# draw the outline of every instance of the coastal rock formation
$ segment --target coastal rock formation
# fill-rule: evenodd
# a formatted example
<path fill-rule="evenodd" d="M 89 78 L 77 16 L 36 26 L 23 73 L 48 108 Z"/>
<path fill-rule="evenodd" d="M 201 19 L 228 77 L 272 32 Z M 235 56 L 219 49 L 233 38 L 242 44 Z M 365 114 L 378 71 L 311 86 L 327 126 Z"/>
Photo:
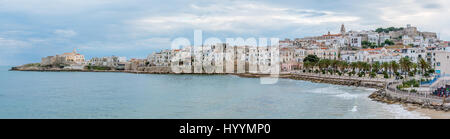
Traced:
<path fill-rule="evenodd" d="M 421 99 L 417 99 L 405 97 L 400 97 L 392 96 L 387 93 L 385 89 L 381 89 L 376 91 L 369 96 L 372 100 L 384 103 L 391 104 L 402 104 L 402 105 L 406 104 L 410 104 L 417 107 L 429 109 L 433 109 L 439 111 L 443 111 L 448 112 L 450 109 L 450 103 L 443 103 L 445 104 L 429 101 L 431 100 Z"/>

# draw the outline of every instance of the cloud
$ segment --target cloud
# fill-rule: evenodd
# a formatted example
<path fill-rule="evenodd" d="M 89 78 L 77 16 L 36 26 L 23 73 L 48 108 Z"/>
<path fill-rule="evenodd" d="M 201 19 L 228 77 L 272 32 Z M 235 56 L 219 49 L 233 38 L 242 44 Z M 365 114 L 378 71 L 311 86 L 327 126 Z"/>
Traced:
<path fill-rule="evenodd" d="M 127 22 L 139 30 L 146 30 L 146 31 L 159 33 L 187 29 L 201 29 L 207 31 L 216 31 L 240 33 L 257 32 L 260 30 L 267 30 L 267 31 L 284 29 L 290 27 L 314 25 L 318 25 L 328 23 L 335 23 L 352 22 L 357 21 L 360 17 L 342 15 L 338 13 L 329 11 L 321 11 L 306 9 L 295 9 L 255 2 L 240 2 L 234 1 L 234 2 L 204 5 L 191 4 L 186 11 L 188 12 L 164 15 L 157 15 L 149 16 Z"/>
<path fill-rule="evenodd" d="M 432 31 L 440 33 L 442 40 L 450 39 L 450 24 L 447 19 L 450 15 L 450 0 L 432 0 L 428 1 L 418 0 L 347 0 L 343 1 L 329 0 L 312 1 L 304 0 L 199 0 L 194 1 L 178 0 L 154 1 L 140 0 L 5 0 L 0 0 L 0 54 L 4 55 L 14 50 L 18 56 L 8 55 L 9 59 L 1 59 L 5 61 L 21 58 L 25 61 L 37 59 L 31 57 L 30 53 L 37 58 L 79 48 L 89 56 L 107 55 L 112 53 L 116 55 L 143 56 L 155 50 L 169 48 L 171 39 L 181 37 L 192 39 L 194 29 L 203 29 L 204 38 L 215 37 L 222 39 L 227 38 L 269 37 L 292 38 L 321 35 L 329 31 L 333 33 L 338 32 L 340 26 L 343 22 L 348 30 L 369 30 L 381 27 L 413 25 L 418 27 L 420 31 Z M 26 55 L 24 59 L 20 54 Z"/>
<path fill-rule="evenodd" d="M 55 34 L 59 36 L 66 37 L 72 37 L 77 35 L 77 33 L 75 31 L 71 30 L 66 30 L 58 29 L 54 31 L 54 35 Z"/>
<path fill-rule="evenodd" d="M 0 0 L 0 12 L 3 11 L 12 12 L 10 11 L 17 12 L 23 12 L 31 14 L 44 15 L 61 15 L 74 14 L 82 12 L 89 10 L 96 9 L 99 7 L 104 6 L 115 4 L 119 2 L 125 2 L 122 0 Z"/>
<path fill-rule="evenodd" d="M 428 31 L 441 33 L 441 38 L 448 39 L 450 38 L 450 28 L 447 27 L 450 26 L 446 17 L 450 17 L 450 12 L 447 7 L 450 7 L 450 1 L 444 0 L 427 1 L 405 0 L 399 0 L 392 3 L 388 6 L 386 6 L 379 8 L 381 18 L 384 22 L 384 24 L 389 25 L 404 26 L 407 24 L 411 24 L 418 27 L 420 31 Z M 447 8 L 441 8 L 445 6 Z"/>
<path fill-rule="evenodd" d="M 0 36 L 0 49 L 8 49 L 19 48 L 27 46 L 30 46 L 30 44 L 26 42 L 12 39 L 1 38 Z"/>
<path fill-rule="evenodd" d="M 124 42 L 117 43 L 105 42 L 92 42 L 85 44 L 80 45 L 75 47 L 82 49 L 83 50 L 104 51 L 122 51 L 127 50 L 125 51 L 142 50 L 152 50 L 169 49 L 171 44 L 171 39 L 169 38 L 147 38 L 149 39 L 136 40 Z"/>
<path fill-rule="evenodd" d="M 15 61 L 18 53 L 20 53 L 24 50 L 30 48 L 31 44 L 27 42 L 13 39 L 5 38 L 0 37 L 0 65 L 9 65 L 16 64 Z"/>

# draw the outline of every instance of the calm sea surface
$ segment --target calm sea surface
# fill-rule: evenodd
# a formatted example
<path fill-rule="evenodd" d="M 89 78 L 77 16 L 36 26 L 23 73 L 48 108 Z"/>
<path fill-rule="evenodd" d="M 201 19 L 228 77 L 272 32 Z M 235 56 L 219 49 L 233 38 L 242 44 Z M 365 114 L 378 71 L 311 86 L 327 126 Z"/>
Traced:
<path fill-rule="evenodd" d="M 356 118 L 427 118 L 416 112 L 406 111 L 399 105 L 388 105 L 374 102 L 367 98 L 375 89 L 341 86 L 286 79 L 280 79 L 277 84 L 269 85 L 261 85 L 259 79 L 249 78 L 242 78 L 230 75 L 203 76 L 193 75 L 157 75 L 118 73 L 93 73 L 71 72 L 28 72 L 8 71 L 9 67 L 0 67 L 0 118 L 162 118 L 166 119 L 177 118 L 260 118 Z"/>

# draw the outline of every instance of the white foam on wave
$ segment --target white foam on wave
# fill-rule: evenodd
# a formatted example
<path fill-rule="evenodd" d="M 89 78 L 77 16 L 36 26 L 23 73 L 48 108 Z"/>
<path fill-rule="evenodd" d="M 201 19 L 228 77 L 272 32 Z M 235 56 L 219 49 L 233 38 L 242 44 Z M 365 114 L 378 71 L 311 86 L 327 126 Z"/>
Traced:
<path fill-rule="evenodd" d="M 357 94 L 343 93 L 341 94 L 335 95 L 333 96 L 345 99 L 353 99 L 358 98 L 358 95 Z"/>
<path fill-rule="evenodd" d="M 309 92 L 320 94 L 342 94 L 346 92 L 344 92 L 337 87 L 335 86 L 326 86 L 328 87 L 318 88 L 314 89 Z"/>
<path fill-rule="evenodd" d="M 355 106 L 349 111 L 353 112 L 357 112 L 358 111 L 357 106 Z"/>
<path fill-rule="evenodd" d="M 372 91 L 373 92 L 378 90 L 374 88 L 365 88 L 364 90 L 368 91 Z"/>
<path fill-rule="evenodd" d="M 332 86 L 329 86 L 321 88 L 317 88 L 310 91 L 310 92 L 318 94 L 324 94 L 339 98 L 348 100 L 353 99 L 355 99 L 362 95 L 366 95 L 365 94 L 359 93 L 352 93 L 348 92 L 351 90 L 348 90 L 341 88 L 338 86 L 330 85 Z M 359 92 L 358 90 L 357 92 Z"/>
<path fill-rule="evenodd" d="M 387 110 L 389 112 L 393 114 L 395 119 L 431 119 L 430 117 L 422 115 L 422 114 L 418 112 L 405 110 L 403 106 L 396 104 L 394 105 L 384 105 L 383 108 Z"/>

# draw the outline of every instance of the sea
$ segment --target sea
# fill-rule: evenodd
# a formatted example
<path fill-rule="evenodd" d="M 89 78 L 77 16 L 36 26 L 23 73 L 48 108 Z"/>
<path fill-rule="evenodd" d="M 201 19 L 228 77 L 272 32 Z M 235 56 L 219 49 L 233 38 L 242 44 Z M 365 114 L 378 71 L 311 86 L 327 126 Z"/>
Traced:
<path fill-rule="evenodd" d="M 373 101 L 367 97 L 376 90 L 369 88 L 335 85 L 288 79 L 279 79 L 275 84 L 261 84 L 260 78 L 244 78 L 233 75 L 181 75 L 147 74 L 116 73 L 100 72 L 43 72 L 9 71 L 10 67 L 4 66 L 0 68 L 0 118 L 5 119 L 406 119 L 423 119 L 431 118 L 414 111 L 409 111 L 400 105 L 390 105 Z"/>

